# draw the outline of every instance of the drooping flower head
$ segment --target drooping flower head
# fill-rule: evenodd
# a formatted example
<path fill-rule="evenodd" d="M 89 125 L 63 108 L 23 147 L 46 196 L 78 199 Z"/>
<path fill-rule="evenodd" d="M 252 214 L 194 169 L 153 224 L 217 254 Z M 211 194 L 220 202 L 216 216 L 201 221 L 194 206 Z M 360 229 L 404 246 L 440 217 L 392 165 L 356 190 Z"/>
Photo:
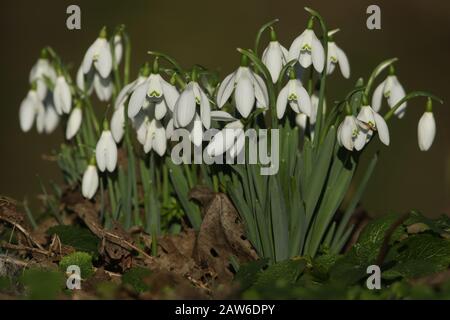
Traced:
<path fill-rule="evenodd" d="M 95 162 L 95 158 L 93 158 L 90 163 L 87 167 L 83 175 L 82 182 L 82 194 L 85 198 L 89 199 L 93 198 L 98 188 L 99 184 L 99 179 L 97 169 Z"/>
<path fill-rule="evenodd" d="M 273 83 L 277 83 L 281 71 L 283 67 L 287 62 L 288 57 L 288 53 L 287 49 L 280 44 L 277 39 L 275 32 L 273 28 L 271 28 L 271 40 L 269 44 L 263 52 L 262 57 L 262 61 L 270 72 Z"/>
<path fill-rule="evenodd" d="M 241 66 L 234 72 L 230 74 L 223 80 L 218 89 L 217 98 L 217 102 L 218 108 L 222 108 L 234 92 L 233 98 L 237 110 L 243 118 L 247 118 L 250 114 L 256 102 L 257 107 L 262 108 L 267 108 L 269 103 L 267 88 L 263 79 L 248 67 L 248 58 L 243 54 L 241 61 Z"/>
<path fill-rule="evenodd" d="M 117 158 L 118 152 L 117 147 L 110 130 L 107 121 L 105 121 L 103 126 L 103 130 L 99 139 L 96 146 L 96 162 L 98 167 L 101 172 L 107 171 L 112 172 L 115 170 L 117 163 Z"/>
<path fill-rule="evenodd" d="M 133 118 L 139 113 L 142 108 L 149 104 L 155 104 L 155 118 L 160 121 L 166 114 L 168 110 L 173 111 L 176 102 L 179 96 L 177 89 L 171 84 L 162 78 L 159 73 L 159 69 L 156 58 L 152 71 L 146 80 L 142 82 L 139 79 L 139 84 L 135 83 L 128 105 L 128 117 Z"/>
<path fill-rule="evenodd" d="M 347 150 L 352 151 L 355 149 L 358 151 L 362 150 L 366 142 L 366 135 L 362 131 L 363 128 L 358 124 L 358 120 L 352 115 L 350 114 L 345 117 L 343 121 L 339 126 L 337 132 L 337 140 L 340 145 L 345 147 Z"/>
<path fill-rule="evenodd" d="M 419 149 L 422 151 L 427 151 L 431 146 L 434 140 L 436 132 L 436 125 L 434 117 L 432 110 L 432 104 L 431 99 L 428 99 L 426 109 L 424 113 L 421 117 L 418 123 L 418 139 Z"/>
<path fill-rule="evenodd" d="M 300 65 L 304 68 L 308 68 L 312 64 L 317 72 L 321 73 L 324 67 L 325 60 L 325 56 L 324 49 L 321 43 L 315 34 L 313 30 L 313 18 L 310 18 L 308 25 L 306 30 L 293 41 L 289 50 L 288 59 L 290 61 L 295 59 L 299 61 Z"/>
<path fill-rule="evenodd" d="M 37 86 L 36 90 L 41 101 L 44 101 L 47 95 L 48 89 L 46 81 L 48 80 L 55 84 L 56 76 L 56 72 L 54 68 L 48 59 L 47 49 L 43 49 L 39 58 L 35 64 L 32 68 L 29 75 L 29 81 L 31 85 L 35 81 Z"/>
<path fill-rule="evenodd" d="M 385 97 L 390 108 L 393 108 L 399 101 L 405 97 L 405 92 L 403 87 L 398 80 L 397 76 L 395 74 L 395 70 L 391 65 L 388 77 L 384 81 L 378 85 L 373 94 L 372 101 L 372 105 L 373 109 L 378 113 L 381 108 L 382 98 Z M 395 112 L 396 116 L 401 119 L 404 115 L 406 110 L 407 103 L 405 101 Z"/>
<path fill-rule="evenodd" d="M 81 65 L 83 76 L 89 79 L 93 79 L 93 85 L 98 98 L 102 101 L 106 101 L 111 98 L 113 87 L 111 76 L 113 65 L 113 56 L 111 46 L 107 39 L 107 34 L 105 26 L 100 32 L 99 36 L 87 50 Z M 82 83 L 81 79 L 81 75 L 77 75 L 77 82 L 79 87 Z M 121 49 L 114 48 L 117 54 L 121 56 Z M 121 45 L 121 40 L 116 42 L 116 38 L 114 38 L 114 43 L 120 45 Z M 89 88 L 83 88 L 84 90 L 89 91 Z M 116 62 L 118 61 L 116 56 Z"/>
<path fill-rule="evenodd" d="M 303 113 L 310 117 L 312 113 L 311 110 L 311 101 L 309 96 L 307 92 L 303 86 L 300 80 L 296 78 L 295 73 L 293 68 L 291 68 L 289 73 L 291 78 L 279 93 L 276 106 L 277 108 L 277 115 L 280 120 L 284 116 L 287 104 L 289 104 L 292 109 L 295 113 Z"/>
<path fill-rule="evenodd" d="M 366 105 L 361 107 L 360 111 L 357 117 L 358 120 L 362 122 L 362 124 L 360 123 L 361 130 L 361 134 L 366 136 L 366 141 L 369 141 L 374 132 L 377 131 L 380 139 L 382 143 L 388 146 L 390 142 L 390 139 L 388 127 L 384 118 L 372 109 L 370 105 Z M 366 126 L 364 129 L 364 125 Z"/>
<path fill-rule="evenodd" d="M 350 67 L 348 59 L 346 55 L 342 49 L 338 47 L 333 38 L 333 34 L 338 30 L 328 32 L 328 45 L 327 70 L 327 74 L 331 74 L 334 70 L 337 64 L 339 66 L 342 74 L 347 80 L 350 76 Z"/>

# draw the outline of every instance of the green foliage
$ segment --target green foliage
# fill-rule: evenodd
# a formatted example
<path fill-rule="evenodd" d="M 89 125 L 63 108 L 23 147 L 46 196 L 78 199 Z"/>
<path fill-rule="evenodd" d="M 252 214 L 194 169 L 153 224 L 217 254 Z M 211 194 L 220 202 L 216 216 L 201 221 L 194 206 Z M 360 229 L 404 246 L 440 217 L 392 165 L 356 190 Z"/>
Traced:
<path fill-rule="evenodd" d="M 143 292 L 150 290 L 150 287 L 145 283 L 144 279 L 149 276 L 151 275 L 151 271 L 149 269 L 138 267 L 134 267 L 123 274 L 122 279 L 122 283 L 130 285 L 135 291 L 140 293 Z"/>
<path fill-rule="evenodd" d="M 411 280 L 427 276 L 433 276 L 437 272 L 446 270 L 450 265 L 450 241 L 442 237 L 440 233 L 431 230 L 438 225 L 446 225 L 446 219 L 430 220 L 414 212 L 409 219 L 399 224 L 399 215 L 389 215 L 374 220 L 365 227 L 356 243 L 349 252 L 344 255 L 336 255 L 329 252 L 319 255 L 310 262 L 303 259 L 293 259 L 274 264 L 265 270 L 261 261 L 241 266 L 236 278 L 242 283 L 243 298 L 273 299 L 448 299 L 450 295 L 450 279 L 437 283 L 432 287 L 423 282 L 411 282 Z M 368 276 L 366 272 L 367 266 L 375 263 L 385 240 L 389 239 L 384 263 L 380 266 L 382 271 L 382 290 L 369 290 L 366 286 L 366 280 Z M 420 234 L 407 234 L 406 227 L 419 221 L 427 221 L 430 227 Z M 442 231 L 441 227 L 435 231 Z M 398 227 L 393 229 L 393 224 Z"/>
<path fill-rule="evenodd" d="M 25 286 L 26 290 L 26 296 L 28 299 L 39 300 L 56 299 L 59 294 L 61 294 L 63 289 L 65 285 L 65 279 L 62 273 L 55 271 L 40 269 L 26 269 L 23 273 L 19 280 Z"/>
<path fill-rule="evenodd" d="M 74 247 L 78 251 L 85 252 L 95 256 L 98 252 L 99 241 L 97 237 L 91 233 L 88 229 L 76 226 L 62 225 L 58 225 L 50 228 L 47 232 L 48 235 L 56 234 L 60 239 L 63 244 L 68 245 Z"/>
<path fill-rule="evenodd" d="M 75 265 L 79 267 L 81 272 L 81 278 L 86 279 L 93 275 L 94 269 L 92 263 L 92 257 L 90 254 L 83 252 L 75 252 L 62 258 L 59 264 L 60 269 L 64 272 L 66 272 L 67 268 L 72 265 Z"/>

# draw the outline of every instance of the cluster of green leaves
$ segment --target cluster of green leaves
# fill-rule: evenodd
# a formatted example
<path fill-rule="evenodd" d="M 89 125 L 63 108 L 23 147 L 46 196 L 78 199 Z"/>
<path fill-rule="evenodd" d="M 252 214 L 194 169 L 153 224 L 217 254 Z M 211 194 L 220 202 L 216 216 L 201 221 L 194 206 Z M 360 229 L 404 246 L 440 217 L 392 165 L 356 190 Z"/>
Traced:
<path fill-rule="evenodd" d="M 370 222 L 363 230 L 358 240 L 347 253 L 340 255 L 328 251 L 323 252 L 314 259 L 295 257 L 269 266 L 268 260 L 260 260 L 240 267 L 235 279 L 241 286 L 243 298 L 275 299 L 450 299 L 450 277 L 431 287 L 423 277 L 433 277 L 436 273 L 448 270 L 450 263 L 450 218 L 445 216 L 437 220 L 429 220 L 414 211 L 407 220 L 398 225 L 398 215 L 388 215 Z M 382 288 L 371 290 L 367 288 L 366 282 L 371 273 L 367 273 L 367 267 L 377 263 L 381 250 L 386 250 L 384 259 L 380 263 Z M 424 227 L 413 231 L 419 222 Z M 416 280 L 422 277 L 422 281 Z"/>

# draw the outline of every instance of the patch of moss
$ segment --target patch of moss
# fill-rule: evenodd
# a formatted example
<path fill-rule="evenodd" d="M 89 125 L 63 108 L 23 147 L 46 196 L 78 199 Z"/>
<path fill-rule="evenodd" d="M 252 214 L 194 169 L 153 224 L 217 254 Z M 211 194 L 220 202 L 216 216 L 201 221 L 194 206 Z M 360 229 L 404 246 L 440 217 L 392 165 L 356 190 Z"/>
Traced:
<path fill-rule="evenodd" d="M 86 279 L 90 277 L 94 273 L 94 269 L 92 263 L 92 257 L 90 254 L 83 252 L 75 252 L 62 258 L 59 264 L 60 267 L 63 272 L 66 272 L 67 268 L 72 265 L 75 265 L 79 267 L 81 272 L 81 278 Z"/>

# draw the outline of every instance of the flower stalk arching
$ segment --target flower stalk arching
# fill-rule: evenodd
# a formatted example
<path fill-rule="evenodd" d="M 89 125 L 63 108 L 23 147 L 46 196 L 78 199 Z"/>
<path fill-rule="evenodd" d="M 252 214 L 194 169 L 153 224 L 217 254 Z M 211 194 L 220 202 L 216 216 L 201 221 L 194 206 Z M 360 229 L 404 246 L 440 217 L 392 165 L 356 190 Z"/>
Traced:
<path fill-rule="evenodd" d="M 185 75 L 186 73 L 185 71 L 177 61 L 172 57 L 166 54 L 160 52 L 154 51 L 148 51 L 147 54 L 152 55 L 156 57 L 161 57 L 163 58 L 172 65 L 173 65 L 176 70 L 177 70 L 179 74 Z"/>
<path fill-rule="evenodd" d="M 271 28 L 271 30 L 273 30 L 272 26 L 280 20 L 278 19 L 274 19 L 270 21 L 262 26 L 258 31 L 256 36 L 254 48 L 254 52 L 257 57 L 258 54 L 259 44 L 263 33 L 268 29 Z"/>
<path fill-rule="evenodd" d="M 381 73 L 384 70 L 389 67 L 399 59 L 395 57 L 394 58 L 388 59 L 380 63 L 372 72 L 367 82 L 366 89 L 364 92 L 364 97 L 368 98 L 372 87 L 375 80 Z"/>
<path fill-rule="evenodd" d="M 405 102 L 414 98 L 419 97 L 426 97 L 440 103 L 441 104 L 443 104 L 443 100 L 440 98 L 430 93 L 423 91 L 415 91 L 408 94 L 389 110 L 384 116 L 385 121 L 388 121 L 394 114 L 397 109 Z"/>

